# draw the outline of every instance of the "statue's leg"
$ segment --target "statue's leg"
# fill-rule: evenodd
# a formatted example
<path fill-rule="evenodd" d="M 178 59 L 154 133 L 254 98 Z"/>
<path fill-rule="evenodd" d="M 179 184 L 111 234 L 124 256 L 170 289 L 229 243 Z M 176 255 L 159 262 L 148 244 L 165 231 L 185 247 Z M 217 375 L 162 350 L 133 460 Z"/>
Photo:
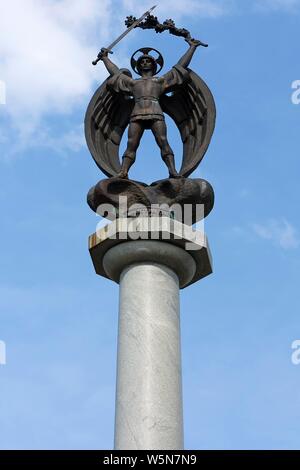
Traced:
<path fill-rule="evenodd" d="M 153 133 L 157 143 L 160 148 L 162 158 L 168 168 L 170 177 L 179 177 L 175 167 L 175 163 L 174 154 L 169 144 L 167 137 L 167 128 L 164 120 L 157 120 L 152 123 L 151 129 Z"/>
<path fill-rule="evenodd" d="M 128 172 L 130 168 L 133 164 L 135 160 L 136 156 L 136 152 L 140 142 L 142 136 L 144 131 L 144 127 L 141 121 L 136 121 L 134 122 L 130 122 L 128 130 L 128 140 L 127 147 L 122 159 L 122 165 L 121 170 L 118 176 L 122 178 L 128 178 Z"/>

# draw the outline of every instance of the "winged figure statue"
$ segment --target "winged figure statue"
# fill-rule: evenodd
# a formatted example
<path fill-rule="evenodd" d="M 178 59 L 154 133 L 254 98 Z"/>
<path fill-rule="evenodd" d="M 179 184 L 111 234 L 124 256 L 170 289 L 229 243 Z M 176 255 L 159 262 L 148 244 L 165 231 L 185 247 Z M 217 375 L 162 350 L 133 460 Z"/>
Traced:
<path fill-rule="evenodd" d="M 160 149 L 162 158 L 168 169 L 170 178 L 188 177 L 198 166 L 205 154 L 210 142 L 215 127 L 216 110 L 213 96 L 205 83 L 195 72 L 188 68 L 194 54 L 201 42 L 190 38 L 188 50 L 170 70 L 163 75 L 158 75 L 164 64 L 163 56 L 154 48 L 145 47 L 136 51 L 131 58 L 131 67 L 141 77 L 136 80 L 128 69 L 121 69 L 108 58 L 108 50 L 103 48 L 101 52 L 101 59 L 109 73 L 108 77 L 95 93 L 88 107 L 85 119 L 85 131 L 88 147 L 96 163 L 105 174 L 110 177 L 128 178 L 128 173 L 135 160 L 140 141 L 145 130 L 151 130 Z M 168 114 L 178 127 L 183 145 L 182 165 L 178 172 L 175 167 L 174 153 L 168 141 L 164 113 Z M 128 126 L 127 147 L 120 162 L 119 148 L 122 137 Z"/>

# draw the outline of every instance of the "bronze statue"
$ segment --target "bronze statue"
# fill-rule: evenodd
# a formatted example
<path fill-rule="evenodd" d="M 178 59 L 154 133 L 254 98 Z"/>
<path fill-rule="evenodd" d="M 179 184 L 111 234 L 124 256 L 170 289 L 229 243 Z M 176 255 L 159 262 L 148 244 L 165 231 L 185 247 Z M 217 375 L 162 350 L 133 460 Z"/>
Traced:
<path fill-rule="evenodd" d="M 94 64 L 102 60 L 110 75 L 94 94 L 87 111 L 85 121 L 85 132 L 89 149 L 98 166 L 110 178 L 109 183 L 115 186 L 118 179 L 118 187 L 126 191 L 135 184 L 134 192 L 138 192 L 136 184 L 145 197 L 144 184 L 128 180 L 128 172 L 135 160 L 140 141 L 145 129 L 151 130 L 160 149 L 162 158 L 169 171 L 169 184 L 175 185 L 177 190 L 187 193 L 187 186 L 197 192 L 198 199 L 202 197 L 210 198 L 210 211 L 213 204 L 213 191 L 209 183 L 198 180 L 198 191 L 195 187 L 195 180 L 188 180 L 172 184 L 173 179 L 185 179 L 194 171 L 201 161 L 208 147 L 214 130 L 216 113 L 213 97 L 208 87 L 199 76 L 188 67 L 198 46 L 208 46 L 200 41 L 193 39 L 187 29 L 178 29 L 172 20 L 167 20 L 162 24 L 147 11 L 138 21 L 133 17 L 127 17 L 126 24 L 129 30 L 134 27 L 153 28 L 157 32 L 167 31 L 177 36 L 184 36 L 190 47 L 174 67 L 162 76 L 157 75 L 162 69 L 164 62 L 162 55 L 155 48 L 145 47 L 137 50 L 131 57 L 131 67 L 142 78 L 134 79 L 129 69 L 120 69 L 107 57 L 112 48 L 128 31 L 124 32 L 109 48 L 102 48 Z M 168 114 L 175 122 L 179 130 L 183 144 L 182 166 L 178 172 L 175 167 L 174 153 L 168 141 L 164 113 Z M 101 182 L 89 192 L 88 203 L 95 211 L 99 202 L 103 201 L 103 191 L 110 192 L 110 186 Z M 128 144 L 120 164 L 119 147 L 123 134 L 128 126 Z M 125 181 L 121 186 L 120 180 Z M 199 191 L 200 181 L 202 185 Z"/>
<path fill-rule="evenodd" d="M 134 79 L 119 69 L 108 57 L 108 50 L 102 49 L 102 60 L 111 77 L 106 85 L 118 93 L 122 93 L 128 96 L 133 96 L 134 104 L 130 117 L 129 123 L 127 148 L 123 156 L 122 167 L 117 176 L 124 178 L 128 178 L 128 172 L 135 160 L 136 154 L 140 141 L 145 129 L 151 129 L 152 132 L 161 151 L 161 155 L 168 168 L 170 177 L 180 177 L 175 168 L 174 155 L 167 139 L 167 130 L 163 112 L 159 100 L 165 94 L 176 87 L 181 85 L 188 79 L 189 74 L 186 70 L 196 49 L 200 44 L 200 42 L 192 39 L 189 42 L 190 46 L 188 50 L 174 67 L 164 75 L 160 77 L 156 77 L 158 65 L 164 63 L 160 53 L 157 61 L 149 52 L 155 49 L 145 48 L 139 49 L 134 55 L 131 62 L 136 73 L 142 77 L 141 79 Z M 137 52 L 141 52 L 140 56 L 136 61 L 134 58 Z"/>

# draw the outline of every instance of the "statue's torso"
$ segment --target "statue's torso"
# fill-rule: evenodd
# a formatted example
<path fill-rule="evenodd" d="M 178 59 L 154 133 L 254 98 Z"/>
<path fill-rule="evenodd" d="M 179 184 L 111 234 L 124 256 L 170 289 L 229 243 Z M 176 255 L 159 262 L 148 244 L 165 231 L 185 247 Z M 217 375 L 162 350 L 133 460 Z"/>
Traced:
<path fill-rule="evenodd" d="M 164 90 L 164 79 L 159 77 L 148 77 L 132 81 L 132 94 L 135 101 L 135 105 L 131 117 L 136 120 L 137 119 L 164 119 L 163 112 L 159 103 L 159 97 L 163 94 Z"/>

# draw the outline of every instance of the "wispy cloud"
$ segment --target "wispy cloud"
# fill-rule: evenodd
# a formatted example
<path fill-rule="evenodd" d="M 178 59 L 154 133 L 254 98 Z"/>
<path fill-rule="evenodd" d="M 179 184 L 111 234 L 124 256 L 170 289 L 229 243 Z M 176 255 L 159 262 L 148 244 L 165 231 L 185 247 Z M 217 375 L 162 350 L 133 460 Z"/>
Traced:
<path fill-rule="evenodd" d="M 218 17 L 227 13 L 229 10 L 233 0 L 187 0 L 185 3 L 181 0 L 173 0 L 170 4 L 170 0 L 161 0 L 153 3 L 157 3 L 158 7 L 153 13 L 159 17 L 165 15 L 174 17 L 174 18 L 191 16 L 195 15 L 205 17 Z M 124 7 L 129 11 L 133 12 L 137 9 L 135 0 L 124 0 L 123 3 Z M 138 4 L 141 11 L 146 11 L 149 7 L 149 0 L 144 0 Z"/>
<path fill-rule="evenodd" d="M 282 10 L 280 11 L 294 12 L 298 10 L 300 11 L 300 0 L 255 0 L 255 1 L 254 5 L 257 10 L 270 11 L 270 10 L 277 11 Z"/>
<path fill-rule="evenodd" d="M 94 69 L 89 65 L 96 52 L 95 47 L 96 41 L 93 37 L 93 32 L 97 37 L 98 41 L 104 43 L 109 29 L 111 14 L 111 0 L 62 0 L 58 2 L 49 0 L 26 0 L 26 9 L 22 0 L 12 0 L 8 2 L 1 2 L 0 29 L 0 52 L 1 74 L 0 79 L 6 82 L 6 96 L 7 106 L 3 109 L 6 116 L 23 137 L 32 135 L 45 115 L 71 113 L 72 109 L 86 96 L 91 93 L 93 81 L 103 74 L 102 68 Z"/>
<path fill-rule="evenodd" d="M 264 224 L 253 224 L 252 228 L 257 235 L 264 240 L 268 240 L 279 246 L 285 250 L 294 249 L 298 248 L 300 244 L 299 236 L 296 229 L 289 222 L 284 219 L 279 220 L 271 219 Z"/>

